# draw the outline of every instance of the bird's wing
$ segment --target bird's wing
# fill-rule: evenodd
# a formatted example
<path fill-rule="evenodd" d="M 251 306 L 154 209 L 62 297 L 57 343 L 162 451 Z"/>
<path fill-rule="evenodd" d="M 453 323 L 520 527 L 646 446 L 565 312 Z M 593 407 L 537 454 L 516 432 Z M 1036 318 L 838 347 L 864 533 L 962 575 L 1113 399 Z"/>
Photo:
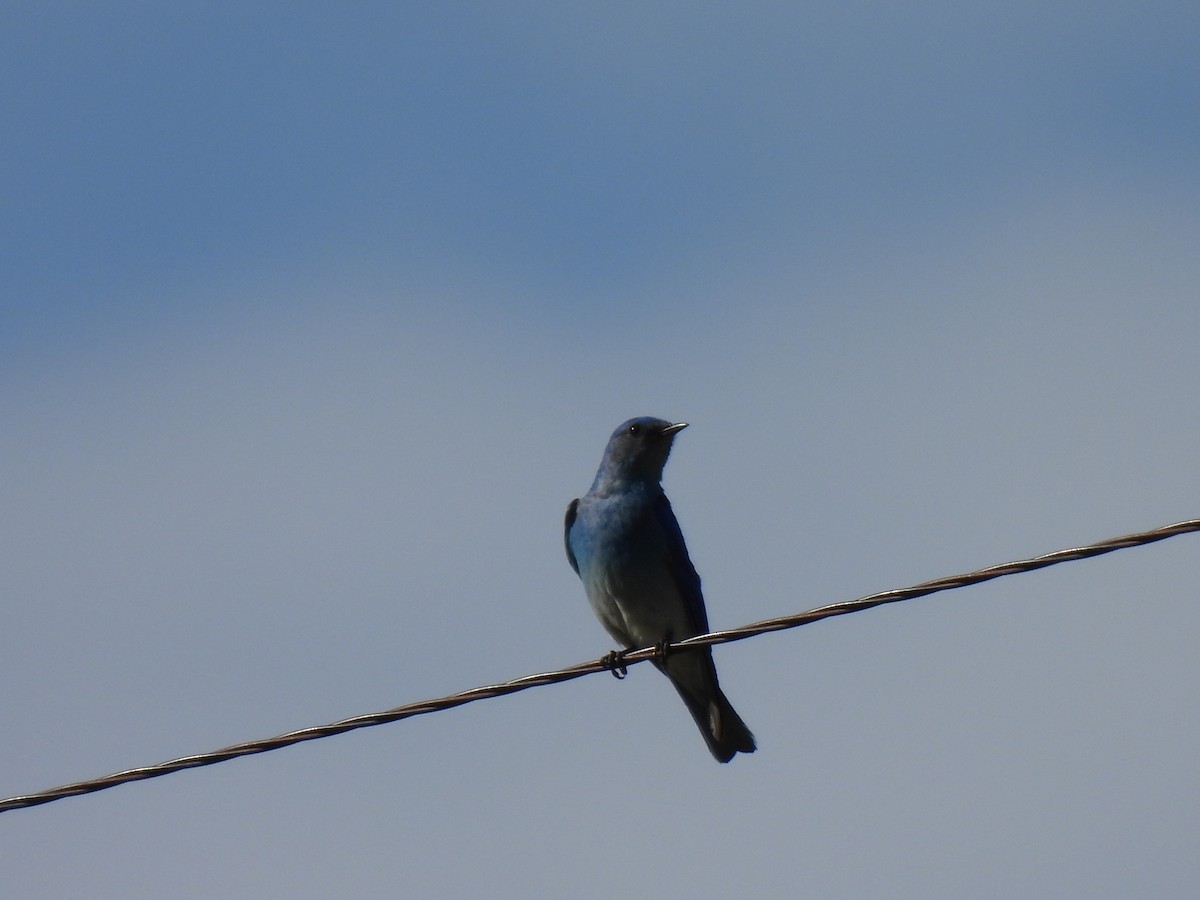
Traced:
<path fill-rule="evenodd" d="M 666 538 L 670 567 L 686 605 L 689 622 L 694 634 L 708 633 L 709 628 L 700 579 L 689 557 L 681 530 L 665 493 L 660 493 L 655 505 L 655 514 Z"/>
<path fill-rule="evenodd" d="M 571 529 L 576 519 L 580 499 L 576 498 L 569 505 L 566 511 L 564 526 L 564 542 L 568 560 L 574 571 L 579 575 L 579 566 L 571 547 L 570 538 Z"/>

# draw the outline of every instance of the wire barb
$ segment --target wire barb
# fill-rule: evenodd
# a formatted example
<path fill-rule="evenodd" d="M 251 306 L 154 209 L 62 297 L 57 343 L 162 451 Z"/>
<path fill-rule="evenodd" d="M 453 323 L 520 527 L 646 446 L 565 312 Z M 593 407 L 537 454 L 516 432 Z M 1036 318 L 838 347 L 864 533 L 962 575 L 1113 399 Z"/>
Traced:
<path fill-rule="evenodd" d="M 474 688 L 440 698 L 412 703 L 385 711 L 352 717 L 328 725 L 305 728 L 266 739 L 232 745 L 218 750 L 173 759 L 158 764 L 124 770 L 103 777 L 0 800 L 0 813 L 40 805 L 72 796 L 91 793 L 133 781 L 157 777 L 190 768 L 205 766 L 240 757 L 274 750 L 291 745 L 439 711 L 532 688 L 562 682 L 598 672 L 613 671 L 613 659 L 612 655 L 547 673 L 533 674 L 496 684 Z M 713 632 L 672 643 L 620 653 L 621 669 L 673 650 L 739 641 L 762 634 L 798 627 L 824 619 L 971 585 L 1004 576 L 1028 572 L 1069 561 L 1080 560 L 1200 530 L 1200 519 L 1192 519 L 1144 532 L 1117 537 L 1086 546 L 1056 551 L 1048 554 L 925 582 L 908 588 L 885 591 L 791 615 L 769 619 L 728 630 Z"/>

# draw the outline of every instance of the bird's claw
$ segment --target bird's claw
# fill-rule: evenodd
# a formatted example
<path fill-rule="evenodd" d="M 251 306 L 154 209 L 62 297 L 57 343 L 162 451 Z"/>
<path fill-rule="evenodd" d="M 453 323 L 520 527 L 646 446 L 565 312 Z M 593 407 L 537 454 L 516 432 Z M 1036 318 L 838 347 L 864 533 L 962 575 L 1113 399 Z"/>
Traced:
<path fill-rule="evenodd" d="M 658 642 L 655 646 L 655 657 L 657 661 L 664 663 L 666 661 L 670 651 L 670 642 L 666 640 Z"/>
<path fill-rule="evenodd" d="M 627 667 L 624 662 L 624 659 L 626 651 L 621 651 L 613 650 L 601 658 L 601 663 L 611 672 L 613 676 L 619 680 L 625 679 L 627 673 Z"/>

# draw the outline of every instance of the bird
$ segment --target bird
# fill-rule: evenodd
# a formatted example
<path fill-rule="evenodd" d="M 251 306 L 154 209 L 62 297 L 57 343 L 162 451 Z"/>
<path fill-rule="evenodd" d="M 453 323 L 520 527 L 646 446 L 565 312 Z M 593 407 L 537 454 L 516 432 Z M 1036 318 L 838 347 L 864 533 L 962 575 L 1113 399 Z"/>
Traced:
<path fill-rule="evenodd" d="M 679 525 L 660 481 L 675 438 L 689 423 L 637 416 L 619 425 L 607 442 L 596 476 L 587 494 L 570 502 L 565 515 L 564 539 L 568 560 L 582 581 L 591 608 L 610 635 L 627 650 L 679 641 L 710 630 L 699 577 L 692 563 Z M 710 646 L 658 654 L 653 663 L 672 683 L 698 726 L 713 756 L 721 763 L 728 763 L 737 753 L 753 753 L 756 748 L 755 738 L 720 689 Z M 614 666 L 619 666 L 620 652 L 612 655 Z"/>

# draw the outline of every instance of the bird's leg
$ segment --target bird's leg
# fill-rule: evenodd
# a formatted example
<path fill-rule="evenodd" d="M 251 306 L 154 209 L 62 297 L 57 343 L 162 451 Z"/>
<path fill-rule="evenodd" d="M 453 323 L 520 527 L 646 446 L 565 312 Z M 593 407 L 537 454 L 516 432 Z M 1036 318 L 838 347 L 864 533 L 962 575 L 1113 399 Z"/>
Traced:
<path fill-rule="evenodd" d="M 613 650 L 603 656 L 600 661 L 606 668 L 610 670 L 614 677 L 620 680 L 625 678 L 627 674 L 627 667 L 624 662 L 624 658 L 627 651 L 623 650 Z"/>

